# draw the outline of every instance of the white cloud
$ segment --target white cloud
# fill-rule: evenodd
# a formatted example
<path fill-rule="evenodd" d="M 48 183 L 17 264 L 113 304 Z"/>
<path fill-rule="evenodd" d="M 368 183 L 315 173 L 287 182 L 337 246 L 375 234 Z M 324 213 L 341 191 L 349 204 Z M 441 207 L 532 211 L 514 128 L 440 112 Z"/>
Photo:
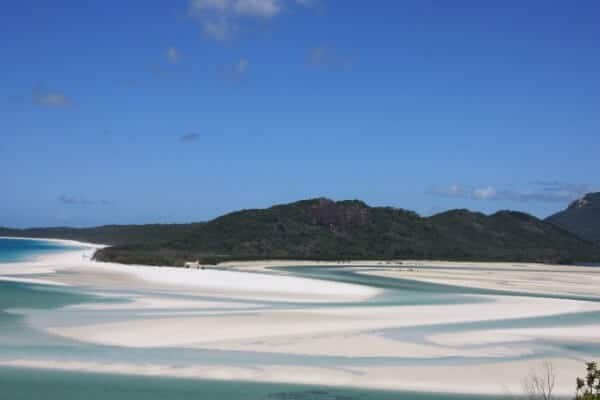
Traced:
<path fill-rule="evenodd" d="M 69 107 L 72 103 L 70 99 L 67 95 L 62 92 L 54 90 L 49 90 L 41 86 L 38 86 L 32 90 L 32 100 L 34 104 L 41 107 L 52 108 L 65 108 Z"/>
<path fill-rule="evenodd" d="M 319 0 L 296 0 L 296 3 L 302 6 L 307 7 L 312 7 L 318 4 L 319 2 Z"/>
<path fill-rule="evenodd" d="M 226 41 L 232 39 L 247 21 L 267 21 L 273 19 L 281 14 L 285 9 L 294 4 L 305 7 L 317 3 L 313 0 L 190 0 L 189 5 L 189 15 L 196 20 L 200 24 L 203 34 L 212 39 L 219 41 Z"/>
<path fill-rule="evenodd" d="M 460 185 L 451 185 L 449 188 L 450 193 L 453 194 L 460 194 L 464 192 L 464 190 L 462 186 Z"/>
<path fill-rule="evenodd" d="M 181 55 L 178 49 L 174 47 L 170 47 L 166 49 L 166 57 L 169 63 L 174 64 L 178 64 L 181 60 Z"/>
<path fill-rule="evenodd" d="M 202 30 L 205 36 L 209 37 L 218 41 L 225 41 L 230 39 L 234 34 L 237 28 L 231 24 L 224 18 L 218 18 L 216 19 L 208 19 L 201 22 L 202 26 Z"/>
<path fill-rule="evenodd" d="M 242 57 L 237 63 L 235 66 L 235 73 L 239 75 L 245 74 L 247 72 L 249 65 L 249 63 L 247 59 Z"/>
<path fill-rule="evenodd" d="M 436 187 L 429 190 L 428 189 L 428 193 L 431 194 L 446 197 L 462 197 L 465 193 L 465 188 L 461 185 L 455 184 L 447 187 Z"/>
<path fill-rule="evenodd" d="M 473 196 L 477 199 L 487 200 L 492 199 L 497 197 L 497 190 L 490 186 L 486 186 L 488 187 L 481 188 L 477 188 L 473 190 Z"/>
<path fill-rule="evenodd" d="M 190 14 L 197 16 L 204 16 L 212 14 L 216 14 L 243 17 L 271 18 L 277 15 L 281 12 L 282 8 L 280 0 L 192 0 L 190 3 Z"/>
<path fill-rule="evenodd" d="M 511 187 L 498 189 L 492 186 L 474 187 L 469 188 L 462 185 L 457 184 L 446 187 L 434 187 L 426 192 L 432 195 L 446 197 L 467 198 L 481 200 L 494 200 L 524 202 L 570 202 L 580 198 L 586 194 L 600 189 L 597 185 L 556 182 L 539 181 L 530 183 L 529 187 L 523 188 L 517 188 Z"/>
<path fill-rule="evenodd" d="M 237 0 L 233 6 L 234 12 L 240 15 L 263 18 L 271 18 L 279 14 L 281 10 L 281 6 L 278 0 Z"/>
<path fill-rule="evenodd" d="M 231 0 L 192 0 L 190 3 L 190 13 L 202 13 L 208 11 L 212 11 L 216 10 L 221 12 L 225 12 L 230 5 Z"/>

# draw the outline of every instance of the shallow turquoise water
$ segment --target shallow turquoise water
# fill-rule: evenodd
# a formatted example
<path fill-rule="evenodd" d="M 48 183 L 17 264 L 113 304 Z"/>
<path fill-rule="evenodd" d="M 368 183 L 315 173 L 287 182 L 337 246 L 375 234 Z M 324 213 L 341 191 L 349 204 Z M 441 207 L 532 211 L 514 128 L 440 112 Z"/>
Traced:
<path fill-rule="evenodd" d="M 0 385 L 2 398 L 17 400 L 43 399 L 48 400 L 130 400 L 134 399 L 153 400 L 327 400 L 475 400 L 479 399 L 494 400 L 507 400 L 515 397 L 496 397 L 400 392 L 393 392 L 284 384 L 256 383 L 237 381 L 216 381 L 99 374 L 91 374 L 72 372 L 30 370 L 24 369 L 0 368 Z"/>
<path fill-rule="evenodd" d="M 14 239 L 0 238 L 0 263 L 13 262 L 17 262 L 25 260 L 31 257 L 47 253 L 58 252 L 77 248 L 72 246 L 67 246 L 51 241 Z"/>
<path fill-rule="evenodd" d="M 545 294 L 536 294 L 525 292 L 467 287 L 436 283 L 431 283 L 407 279 L 383 277 L 358 273 L 356 267 L 332 267 L 310 266 L 299 266 L 297 267 L 277 267 L 272 269 L 287 272 L 294 275 L 310 278 L 323 279 L 339 282 L 364 285 L 384 290 L 384 294 L 371 300 L 380 303 L 389 300 L 389 304 L 402 305 L 467 303 L 487 301 L 481 298 L 466 295 L 516 296 L 546 298 L 580 300 L 600 302 L 600 293 L 596 296 L 561 295 Z M 375 267 L 368 267 L 369 270 L 376 271 Z M 430 268 L 425 266 L 418 269 L 426 269 Z M 472 270 L 478 270 L 475 266 Z"/>
<path fill-rule="evenodd" d="M 111 291 L 103 291 L 107 296 L 100 297 L 90 294 L 90 288 L 58 287 L 10 282 L 0 282 L 0 360 L 27 359 L 61 361 L 85 361 L 175 365 L 183 367 L 199 364 L 234 365 L 249 367 L 264 365 L 296 365 L 332 368 L 372 365 L 461 365 L 495 361 L 487 358 L 467 357 L 444 357 L 425 359 L 398 357 L 341 357 L 294 355 L 274 353 L 224 351 L 178 348 L 124 348 L 83 343 L 48 334 L 41 327 L 118 321 L 149 317 L 141 311 L 135 313 L 111 310 L 91 312 L 64 307 L 83 303 L 128 302 L 128 297 L 111 297 Z M 211 381 L 37 370 L 0 368 L 0 399 L 45 399 L 54 400 L 87 399 L 151 399 L 296 400 L 424 400 L 503 399 L 499 397 L 407 393 L 341 389 L 300 385 Z M 298 275 L 322 279 L 356 283 L 383 289 L 383 294 L 368 302 L 325 305 L 329 307 L 346 307 L 401 306 L 417 304 L 440 304 L 490 301 L 481 295 L 515 295 L 519 294 L 431 284 L 399 279 L 388 279 L 358 274 L 350 268 L 316 268 L 306 267 L 288 271 Z M 558 326 L 595 323 L 600 317 L 600 312 L 587 312 L 545 317 L 431 325 L 382 330 L 376 333 L 392 339 L 420 343 L 431 333 L 452 332 L 497 328 Z M 598 344 L 580 343 L 526 343 L 509 344 L 527 348 L 535 358 L 567 354 L 571 356 L 600 355 Z M 23 258 L 46 251 L 59 251 L 65 248 L 48 242 L 18 241 L 16 253 L 5 241 L 3 249 L 11 255 L 1 259 Z M 288 309 L 326 306 L 318 303 L 299 305 L 291 302 L 252 301 L 258 312 L 262 307 Z M 143 295 L 143 288 L 127 291 L 127 296 Z M 188 296 L 169 292 L 167 298 Z M 206 300 L 228 301 L 217 297 L 207 297 Z"/>

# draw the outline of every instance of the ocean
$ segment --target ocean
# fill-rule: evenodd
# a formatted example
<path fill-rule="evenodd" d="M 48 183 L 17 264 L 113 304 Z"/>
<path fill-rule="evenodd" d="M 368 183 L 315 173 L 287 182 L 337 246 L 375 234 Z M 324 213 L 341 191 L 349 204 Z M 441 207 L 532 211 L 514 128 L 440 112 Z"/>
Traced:
<path fill-rule="evenodd" d="M 72 246 L 68 246 L 53 241 L 39 240 L 20 239 L 0 238 L 0 263 L 16 262 L 23 261 L 36 256 L 49 253 L 75 249 L 76 247 Z"/>

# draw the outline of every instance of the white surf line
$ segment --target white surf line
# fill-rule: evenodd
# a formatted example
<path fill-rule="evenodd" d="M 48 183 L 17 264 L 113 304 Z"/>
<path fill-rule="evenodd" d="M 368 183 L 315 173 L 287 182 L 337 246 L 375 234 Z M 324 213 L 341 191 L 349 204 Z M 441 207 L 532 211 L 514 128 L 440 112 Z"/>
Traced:
<path fill-rule="evenodd" d="M 51 275 L 60 270 L 79 267 L 90 267 L 105 271 L 123 273 L 148 283 L 212 292 L 219 291 L 238 292 L 256 296 L 282 301 L 288 300 L 309 302 L 322 301 L 359 301 L 375 296 L 381 292 L 377 289 L 362 285 L 333 282 L 325 280 L 288 276 L 272 273 L 268 274 L 214 269 L 199 270 L 165 266 L 127 265 L 114 263 L 98 262 L 91 259 L 94 251 L 107 246 L 70 240 L 38 238 L 18 238 L 25 240 L 53 241 L 61 244 L 80 247 L 79 249 L 68 249 L 47 254 L 41 254 L 32 260 L 4 264 L 0 269 L 0 275 L 14 281 L 22 280 L 18 275 L 28 275 L 39 274 L 48 275 L 41 279 L 53 282 Z"/>
<path fill-rule="evenodd" d="M 54 249 L 52 252 L 45 252 L 38 254 L 33 254 L 29 257 L 20 261 L 4 263 L 0 264 L 0 280 L 7 281 L 45 285 L 60 286 L 69 286 L 71 285 L 52 280 L 52 275 L 58 271 L 63 270 L 90 263 L 94 251 L 107 246 L 96 244 L 64 239 L 14 237 L 0 236 L 0 239 L 5 239 L 28 240 L 45 242 L 49 242 L 77 248 Z M 42 275 L 42 278 L 30 278 L 29 275 Z"/>
<path fill-rule="evenodd" d="M 82 247 L 90 247 L 101 248 L 108 247 L 107 245 L 84 242 L 68 239 L 45 238 L 29 237 L 20 237 L 4 236 L 0 236 L 0 239 L 8 239 L 23 240 L 40 241 L 51 242 L 59 244 L 75 246 Z M 64 251 L 74 251 L 71 249 L 67 249 Z"/>

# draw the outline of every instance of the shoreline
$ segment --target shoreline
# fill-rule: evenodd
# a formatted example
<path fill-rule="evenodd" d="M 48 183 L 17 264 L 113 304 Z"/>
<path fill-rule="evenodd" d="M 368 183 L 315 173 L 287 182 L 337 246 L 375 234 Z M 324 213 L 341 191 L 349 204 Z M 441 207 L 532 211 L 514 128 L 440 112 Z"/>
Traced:
<path fill-rule="evenodd" d="M 456 285 L 462 282 L 468 287 L 516 287 L 550 294 L 561 290 L 571 293 L 586 293 L 600 282 L 600 269 L 592 267 L 572 267 L 517 263 L 477 263 L 406 261 L 395 266 L 378 261 L 333 262 L 297 260 L 230 262 L 204 270 L 105 263 L 89 259 L 99 245 L 73 241 L 60 241 L 85 248 L 43 255 L 38 260 L 4 264 L 0 268 L 0 278 L 32 283 L 78 286 L 94 294 L 125 297 L 129 302 L 122 303 L 93 302 L 67 306 L 51 311 L 52 317 L 22 311 L 29 326 L 59 337 L 85 344 L 107 346 L 122 350 L 167 348 L 285 355 L 300 357 L 337 357 L 341 359 L 389 357 L 418 360 L 441 360 L 439 364 L 347 364 L 342 361 L 336 367 L 313 364 L 276 365 L 266 359 L 251 366 L 232 363 L 220 365 L 197 362 L 182 366 L 171 362 L 107 361 L 27 357 L 1 360 L 0 366 L 140 375 L 336 386 L 385 390 L 496 395 L 505 393 L 505 388 L 520 393 L 521 379 L 541 363 L 523 342 L 595 342 L 596 325 L 563 325 L 549 331 L 543 328 L 482 328 L 447 333 L 434 331 L 436 325 L 479 323 L 518 318 L 532 318 L 600 311 L 600 303 L 577 300 L 491 295 L 467 295 L 487 299 L 483 302 L 389 305 L 364 303 L 383 292 L 368 286 L 301 277 L 271 269 L 280 266 L 322 266 L 365 267 L 361 274 Z M 560 374 L 556 393 L 572 393 L 572 380 L 583 371 L 583 359 L 554 356 Z M 419 327 L 425 332 L 421 342 L 384 336 L 381 332 L 391 329 L 414 329 Z M 457 357 L 467 363 L 454 365 L 445 361 Z M 71 315 L 86 315 L 82 323 Z M 471 363 L 469 359 L 486 361 Z"/>
<path fill-rule="evenodd" d="M 3 263 L 0 272 L 0 280 L 21 281 L 25 282 L 26 278 L 8 277 L 3 275 L 26 275 L 50 272 L 43 267 L 62 263 L 67 265 L 57 267 L 53 271 L 75 268 L 74 264 L 85 264 L 85 267 L 94 267 L 104 271 L 135 276 L 141 280 L 171 285 L 194 286 L 199 279 L 188 279 L 192 276 L 198 278 L 202 273 L 204 278 L 211 275 L 230 275 L 234 273 L 255 273 L 283 278 L 287 277 L 314 282 L 325 282 L 317 279 L 296 277 L 291 274 L 275 270 L 275 268 L 312 267 L 366 268 L 357 273 L 380 277 L 405 279 L 427 283 L 512 292 L 516 291 L 537 295 L 549 292 L 547 287 L 539 288 L 519 282 L 519 272 L 508 276 L 513 280 L 507 280 L 505 270 L 518 270 L 527 275 L 542 273 L 566 274 L 583 272 L 594 275 L 588 280 L 578 280 L 578 288 L 574 288 L 572 282 L 567 289 L 562 285 L 554 285 L 551 291 L 555 294 L 592 296 L 600 298 L 595 286 L 600 283 L 600 268 L 593 266 L 508 262 L 466 262 L 434 260 L 429 261 L 417 260 L 399 260 L 391 261 L 369 260 L 336 261 L 320 260 L 272 260 L 230 261 L 214 265 L 203 265 L 204 270 L 193 268 L 112 263 L 93 260 L 93 252 L 108 245 L 64 239 L 9 237 L 1 237 L 0 239 L 36 240 L 48 241 L 67 246 L 81 247 L 77 249 L 58 250 L 45 254 L 36 254 L 25 260 Z M 362 291 L 361 299 L 376 296 L 376 291 Z M 489 279 L 494 275 L 493 270 L 500 270 L 500 279 Z M 346 293 L 351 284 L 337 283 Z M 49 280 L 44 280 L 47 284 L 70 285 Z M 24 271 L 21 264 L 34 264 Z M 473 273 L 472 268 L 480 269 L 482 273 Z M 210 289 L 208 284 L 203 284 L 204 289 Z M 483 275 L 487 275 L 485 281 L 481 279 Z M 290 288 L 289 284 L 284 290 Z"/>
<path fill-rule="evenodd" d="M 238 268 L 263 270 L 272 267 L 318 266 L 333 267 L 380 267 L 392 269 L 427 267 L 478 267 L 482 268 L 497 267 L 506 267 L 569 268 L 599 268 L 600 264 L 552 264 L 537 262 L 507 261 L 462 261 L 433 259 L 429 260 L 417 259 L 398 259 L 384 260 L 374 259 L 354 260 L 292 259 L 281 258 L 283 259 L 234 260 L 221 262 L 216 264 L 199 264 L 208 269 L 217 269 Z M 66 239 L 8 236 L 0 236 L 0 239 L 33 240 L 52 242 L 67 246 L 90 247 L 96 249 L 110 247 L 110 245 Z M 172 266 L 159 266 L 136 264 L 125 264 L 110 262 L 96 261 L 100 264 L 145 267 L 186 269 L 184 267 Z M 46 257 L 51 255 L 45 254 L 39 257 Z M 65 250 L 68 252 L 77 250 Z"/>
<path fill-rule="evenodd" d="M 253 379 L 238 379 L 198 378 L 184 375 L 178 376 L 165 376 L 159 372 L 155 373 L 127 375 L 122 373 L 87 371 L 80 371 L 73 369 L 51 369 L 47 368 L 0 366 L 0 370 L 22 373 L 35 369 L 43 373 L 51 373 L 62 372 L 79 377 L 87 375 L 98 378 L 154 378 L 160 382 L 171 381 L 178 384 L 182 382 L 189 382 L 207 385 L 240 385 L 248 384 L 252 388 L 264 385 L 269 389 L 259 395 L 261 399 L 267 399 L 271 395 L 284 399 L 304 399 L 306 395 L 314 394 L 318 396 L 324 395 L 326 399 L 334 400 L 340 396 L 344 399 L 362 399 L 365 395 L 367 399 L 380 400 L 383 395 L 385 399 L 396 400 L 400 399 L 411 400 L 418 399 L 455 400 L 515 400 L 514 396 L 506 392 L 499 396 L 494 394 L 484 395 L 476 393 L 431 392 L 374 388 L 366 386 L 354 386 L 350 384 L 345 385 L 304 383 L 292 383 L 284 381 L 273 381 Z M 571 398 L 559 396 L 555 400 L 566 400 Z M 210 400 L 224 397 L 214 397 Z M 251 394 L 248 398 L 255 398 Z M 158 382 L 152 379 L 152 383 Z M 200 395 L 203 391 L 197 391 Z M 270 389 L 271 385 L 275 390 Z M 59 379 L 64 379 L 61 375 Z"/>
<path fill-rule="evenodd" d="M 16 360 L 12 362 L 0 362 L 0 368 L 6 368 L 74 372 L 89 374 L 149 377 L 172 379 L 196 379 L 210 381 L 284 384 L 370 390 L 401 393 L 405 392 L 436 395 L 494 396 L 510 396 L 507 398 L 526 398 L 522 391 L 522 371 L 529 372 L 540 366 L 537 362 L 516 362 L 487 364 L 484 368 L 476 366 L 462 367 L 470 379 L 465 379 L 453 372 L 447 373 L 450 367 L 386 367 L 376 368 L 365 375 L 359 375 L 341 368 L 298 367 L 275 364 L 259 368 L 249 368 L 207 364 L 188 368 L 155 365 L 88 363 L 57 361 L 28 361 Z M 573 393 L 573 378 L 568 383 L 559 379 L 554 391 L 555 399 L 570 399 Z M 584 372 L 584 360 L 551 359 L 550 362 L 565 365 L 580 375 Z M 494 382 L 476 383 L 486 377 L 495 374 L 502 378 L 508 377 L 517 384 L 507 384 Z M 431 385 L 431 381 L 421 381 L 418 376 L 436 375 L 440 378 L 435 385 Z"/>
<path fill-rule="evenodd" d="M 40 254 L 33 254 L 20 260 L 0 263 L 0 265 L 25 263 L 29 263 L 33 262 L 38 263 L 43 263 L 54 259 L 52 257 L 60 257 L 67 253 L 82 252 L 86 250 L 93 249 L 95 251 L 102 248 L 108 247 L 107 245 L 97 244 L 67 239 L 37 238 L 22 237 L 0 236 L 0 239 L 29 240 L 47 242 L 58 244 L 67 247 L 75 247 L 77 248 L 63 249 L 58 248 L 47 252 L 42 251 Z M 91 259 L 93 255 L 89 255 L 86 251 L 85 255 Z"/>
<path fill-rule="evenodd" d="M 98 244 L 68 239 L 45 238 L 29 237 L 4 236 L 3 236 L 0 236 L 0 239 L 4 239 L 27 240 L 32 240 L 43 241 L 72 246 L 77 246 L 94 247 L 99 248 L 108 247 L 108 245 Z"/>
<path fill-rule="evenodd" d="M 96 249 L 106 247 L 105 245 L 59 239 L 53 239 L 54 242 L 80 248 L 35 255 L 33 259 L 4 263 L 0 271 L 0 279 L 16 281 L 23 280 L 22 275 L 50 274 L 65 270 L 92 269 L 109 274 L 114 273 L 119 277 L 137 280 L 137 284 L 164 286 L 179 286 L 189 290 L 194 289 L 212 292 L 222 290 L 238 291 L 242 297 L 253 295 L 263 298 L 273 297 L 281 301 L 288 295 L 297 296 L 296 301 L 339 301 L 362 300 L 378 295 L 379 290 L 357 285 L 291 276 L 284 274 L 260 274 L 250 270 L 241 271 L 231 268 L 212 267 L 205 270 L 166 266 L 131 265 L 96 261 L 92 259 L 93 253 Z M 43 238 L 18 238 L 24 240 L 36 240 L 47 241 Z M 62 282 L 57 283 L 76 286 L 76 282 Z M 10 275 L 20 275 L 15 277 Z"/>

